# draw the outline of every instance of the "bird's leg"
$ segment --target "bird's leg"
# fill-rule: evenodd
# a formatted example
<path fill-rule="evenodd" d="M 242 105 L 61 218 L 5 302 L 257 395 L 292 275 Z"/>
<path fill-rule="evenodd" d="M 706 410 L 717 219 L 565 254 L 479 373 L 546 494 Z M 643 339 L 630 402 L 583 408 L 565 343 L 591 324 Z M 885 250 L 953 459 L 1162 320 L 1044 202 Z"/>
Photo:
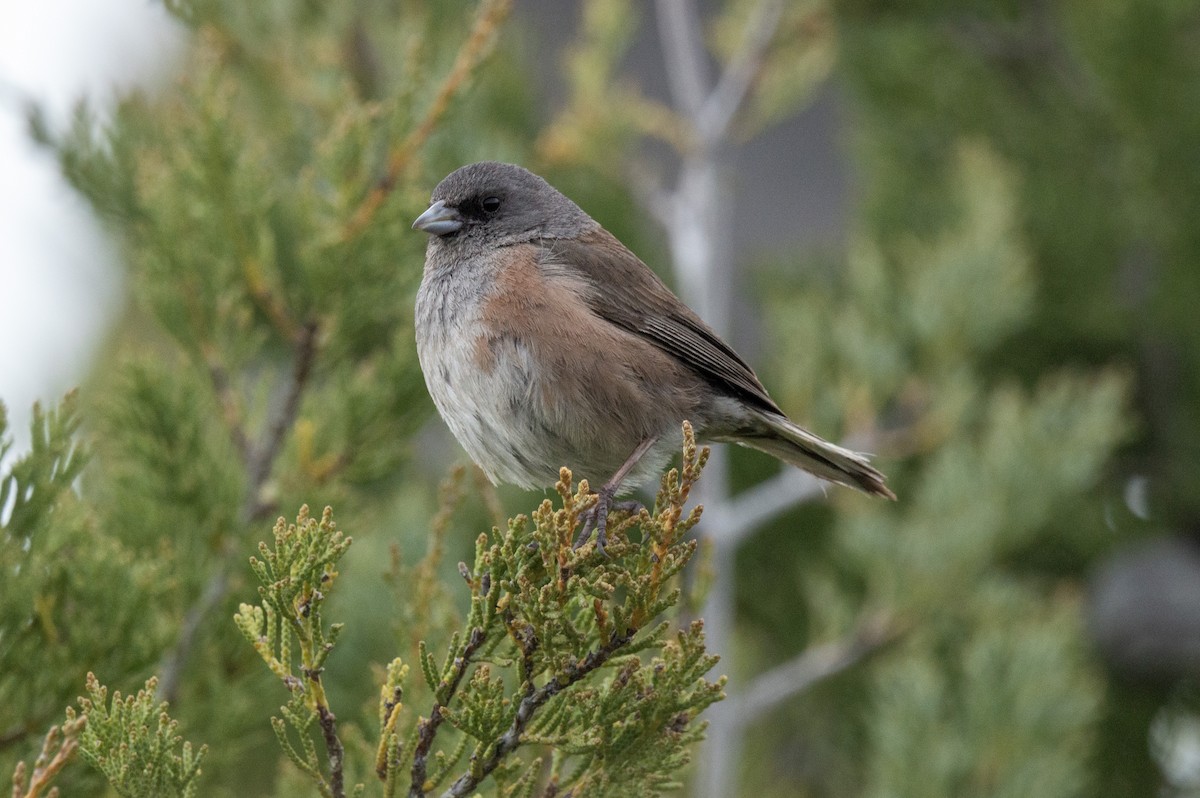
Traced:
<path fill-rule="evenodd" d="M 642 508 L 641 503 L 634 501 L 628 501 L 613 503 L 613 499 L 627 475 L 653 445 L 658 440 L 658 436 L 652 436 L 641 442 L 625 462 L 609 480 L 603 484 L 597 492 L 597 501 L 584 515 L 584 524 L 574 543 L 574 548 L 579 549 L 595 530 L 597 549 L 603 554 L 606 541 L 606 526 L 609 510 L 614 509 L 631 512 Z"/>

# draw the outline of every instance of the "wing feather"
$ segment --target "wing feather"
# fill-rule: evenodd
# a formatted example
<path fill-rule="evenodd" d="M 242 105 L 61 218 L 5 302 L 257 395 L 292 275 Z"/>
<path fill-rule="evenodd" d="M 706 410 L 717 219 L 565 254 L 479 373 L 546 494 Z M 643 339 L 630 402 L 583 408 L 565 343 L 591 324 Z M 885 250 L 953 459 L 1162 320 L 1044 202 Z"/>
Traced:
<path fill-rule="evenodd" d="M 770 412 L 782 414 L 749 365 L 702 320 L 676 297 L 664 283 L 636 256 L 607 231 L 599 228 L 574 239 L 546 239 L 541 242 L 543 267 L 549 273 L 581 281 L 586 301 L 593 312 L 612 323 L 645 338 L 682 363 L 703 376 L 719 390 Z"/>

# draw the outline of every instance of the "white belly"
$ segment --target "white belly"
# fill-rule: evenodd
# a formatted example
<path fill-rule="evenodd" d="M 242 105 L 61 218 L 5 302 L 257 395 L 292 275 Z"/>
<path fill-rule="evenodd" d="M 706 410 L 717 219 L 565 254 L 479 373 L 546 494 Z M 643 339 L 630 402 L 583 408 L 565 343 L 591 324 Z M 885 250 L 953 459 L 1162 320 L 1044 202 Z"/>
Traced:
<path fill-rule="evenodd" d="M 561 462 L 561 454 L 547 451 L 545 436 L 534 435 L 537 424 L 533 402 L 534 378 L 528 350 L 514 341 L 494 350 L 495 360 L 487 369 L 479 361 L 478 345 L 483 331 L 478 320 L 479 302 L 452 303 L 447 296 L 435 296 L 423 288 L 417 299 L 417 351 L 429 392 L 442 417 L 458 441 L 493 483 L 509 483 L 529 488 L 551 486 L 557 478 L 557 467 L 544 464 Z M 447 309 L 455 303 L 453 313 Z"/>

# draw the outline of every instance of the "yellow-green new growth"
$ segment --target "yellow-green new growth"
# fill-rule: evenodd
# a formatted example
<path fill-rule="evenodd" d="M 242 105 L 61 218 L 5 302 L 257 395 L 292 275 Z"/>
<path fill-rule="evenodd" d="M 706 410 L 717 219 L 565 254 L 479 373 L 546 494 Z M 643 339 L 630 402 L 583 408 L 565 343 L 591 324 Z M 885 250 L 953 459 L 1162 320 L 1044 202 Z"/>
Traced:
<path fill-rule="evenodd" d="M 343 626 L 335 623 L 326 628 L 321 619 L 321 608 L 338 574 L 336 565 L 353 541 L 336 530 L 331 508 L 325 508 L 320 521 L 311 518 L 306 504 L 300 511 L 293 525 L 280 518 L 274 526 L 274 548 L 260 542 L 259 557 L 250 557 L 250 566 L 259 580 L 260 605 L 242 604 L 234 619 L 238 627 L 273 672 L 291 692 L 291 699 L 281 710 L 282 717 L 273 718 L 271 723 L 285 755 L 302 771 L 312 778 L 322 796 L 340 798 L 344 795 L 344 750 L 322 681 L 323 666 Z M 310 733 L 314 725 L 318 725 L 325 743 L 328 771 L 321 761 Z M 292 649 L 293 637 L 298 646 L 298 660 Z M 292 732 L 299 741 L 299 750 L 293 742 Z M 355 795 L 362 791 L 362 785 L 356 786 Z"/>
<path fill-rule="evenodd" d="M 113 789 L 124 798 L 193 798 L 197 793 L 201 763 L 207 751 L 207 745 L 197 751 L 176 733 L 178 723 L 168 716 L 167 703 L 154 700 L 157 681 L 153 676 L 136 695 L 124 697 L 118 691 L 108 701 L 108 690 L 90 672 L 87 677 L 87 696 L 79 698 L 79 713 L 68 707 L 65 728 L 79 728 L 79 754 L 106 777 Z"/>

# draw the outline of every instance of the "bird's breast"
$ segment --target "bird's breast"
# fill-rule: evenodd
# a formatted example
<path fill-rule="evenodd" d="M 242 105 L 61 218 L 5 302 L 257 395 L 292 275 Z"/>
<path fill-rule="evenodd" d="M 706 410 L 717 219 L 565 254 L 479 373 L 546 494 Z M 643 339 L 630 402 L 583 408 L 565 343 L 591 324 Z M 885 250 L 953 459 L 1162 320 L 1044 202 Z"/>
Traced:
<path fill-rule="evenodd" d="M 493 482 L 533 487 L 552 484 L 557 474 L 529 452 L 538 450 L 540 441 L 534 433 L 538 426 L 531 403 L 537 375 L 529 348 L 521 341 L 510 336 L 497 336 L 483 316 L 490 290 L 481 290 L 478 282 L 456 278 L 431 280 L 427 275 L 418 293 L 416 312 L 416 338 L 418 355 L 429 393 L 454 436 Z"/>
<path fill-rule="evenodd" d="M 416 327 L 418 352 L 428 388 L 444 420 L 466 451 L 493 481 L 538 488 L 553 485 L 563 464 L 596 482 L 610 477 L 641 442 L 652 436 L 663 439 L 628 482 L 632 485 L 656 472 L 675 448 L 680 421 L 687 417 L 701 424 L 697 412 L 702 385 L 656 346 L 596 315 L 584 301 L 576 281 L 567 276 L 544 272 L 531 247 L 529 252 L 511 251 L 506 258 L 460 264 L 455 270 L 427 271 L 417 299 Z"/>

